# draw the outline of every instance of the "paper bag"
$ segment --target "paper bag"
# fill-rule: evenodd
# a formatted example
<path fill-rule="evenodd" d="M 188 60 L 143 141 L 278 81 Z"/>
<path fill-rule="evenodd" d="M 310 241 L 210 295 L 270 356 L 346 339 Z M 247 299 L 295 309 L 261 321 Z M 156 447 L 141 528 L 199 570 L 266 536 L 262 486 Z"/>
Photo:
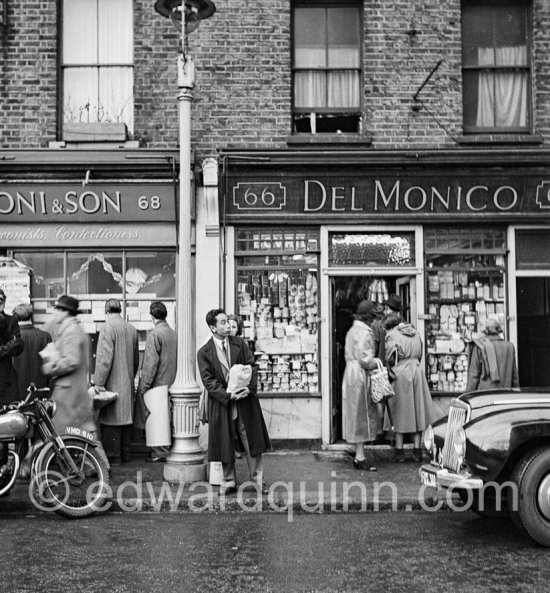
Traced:
<path fill-rule="evenodd" d="M 168 386 L 160 386 L 150 389 L 144 393 L 144 402 L 147 416 L 145 422 L 145 427 L 146 445 L 149 447 L 171 446 L 171 430 L 170 407 L 168 390 Z"/>

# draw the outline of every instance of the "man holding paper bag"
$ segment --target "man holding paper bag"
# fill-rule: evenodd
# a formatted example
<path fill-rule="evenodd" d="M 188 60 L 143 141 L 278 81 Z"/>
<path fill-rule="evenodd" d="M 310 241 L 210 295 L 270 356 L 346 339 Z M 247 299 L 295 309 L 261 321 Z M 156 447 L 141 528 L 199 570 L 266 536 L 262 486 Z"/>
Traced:
<path fill-rule="evenodd" d="M 226 313 L 221 309 L 215 309 L 208 312 L 206 321 L 212 333 L 212 338 L 198 351 L 197 358 L 201 378 L 208 395 L 208 462 L 222 462 L 224 478 L 220 488 L 220 495 L 236 492 L 235 449 L 245 452 L 251 479 L 263 493 L 267 493 L 267 488 L 263 482 L 263 453 L 271 446 L 257 395 L 257 370 L 253 356 L 244 340 L 229 335 L 230 329 Z"/>

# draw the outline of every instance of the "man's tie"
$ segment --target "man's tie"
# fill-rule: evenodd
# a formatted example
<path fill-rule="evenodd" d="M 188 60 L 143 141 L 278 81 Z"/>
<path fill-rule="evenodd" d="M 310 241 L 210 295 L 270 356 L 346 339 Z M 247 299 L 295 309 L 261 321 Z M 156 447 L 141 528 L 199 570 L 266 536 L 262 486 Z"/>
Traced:
<path fill-rule="evenodd" d="M 222 343 L 222 348 L 228 364 L 228 368 L 229 367 L 231 366 L 230 362 L 230 358 L 229 353 L 227 342 L 224 340 Z"/>

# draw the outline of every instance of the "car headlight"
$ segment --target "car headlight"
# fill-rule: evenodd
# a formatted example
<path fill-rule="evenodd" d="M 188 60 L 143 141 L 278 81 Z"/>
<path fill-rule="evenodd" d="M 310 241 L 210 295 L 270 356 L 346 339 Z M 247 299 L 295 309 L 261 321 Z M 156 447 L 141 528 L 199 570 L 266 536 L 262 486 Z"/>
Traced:
<path fill-rule="evenodd" d="M 432 453 L 433 452 L 433 448 L 435 445 L 434 433 L 433 429 L 431 425 L 429 425 L 426 429 L 424 433 L 424 445 L 428 452 Z"/>
<path fill-rule="evenodd" d="M 466 449 L 466 437 L 465 432 L 463 428 L 457 428 L 454 435 L 453 444 L 454 449 L 460 463 L 461 465 L 465 457 Z"/>
<path fill-rule="evenodd" d="M 46 411 L 51 418 L 55 415 L 57 407 L 56 402 L 52 400 L 46 400 L 45 399 L 44 404 Z"/>

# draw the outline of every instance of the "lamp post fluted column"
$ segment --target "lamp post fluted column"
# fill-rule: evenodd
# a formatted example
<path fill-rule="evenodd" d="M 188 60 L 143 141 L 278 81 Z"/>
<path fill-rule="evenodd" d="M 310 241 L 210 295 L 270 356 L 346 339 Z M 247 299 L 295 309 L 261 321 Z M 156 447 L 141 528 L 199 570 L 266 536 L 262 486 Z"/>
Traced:
<path fill-rule="evenodd" d="M 201 391 L 196 378 L 196 367 L 195 328 L 193 302 L 193 289 L 195 284 L 192 272 L 191 241 L 191 143 L 191 109 L 194 81 L 194 65 L 190 56 L 184 53 L 178 56 L 178 89 L 179 141 L 180 149 L 178 251 L 176 274 L 176 303 L 178 347 L 176 380 L 169 390 L 172 406 L 172 446 L 164 470 L 164 479 L 171 482 L 190 483 L 206 480 L 206 467 L 203 453 L 199 445 L 198 414 L 198 405 Z M 182 23 L 182 42 L 184 33 L 184 23 Z"/>

